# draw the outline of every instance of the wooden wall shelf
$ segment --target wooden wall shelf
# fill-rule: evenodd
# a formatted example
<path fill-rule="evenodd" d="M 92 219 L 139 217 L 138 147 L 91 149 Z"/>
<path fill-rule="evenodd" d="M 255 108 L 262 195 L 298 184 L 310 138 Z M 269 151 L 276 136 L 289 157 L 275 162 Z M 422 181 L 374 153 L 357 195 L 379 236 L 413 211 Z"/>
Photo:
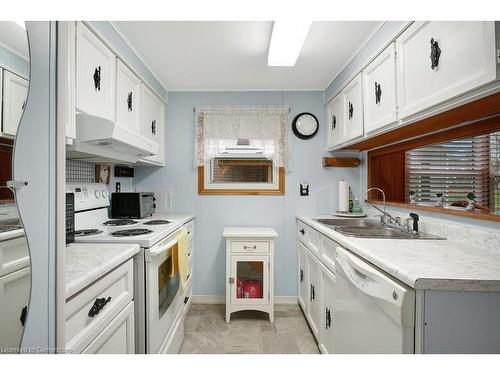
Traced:
<path fill-rule="evenodd" d="M 323 167 L 357 167 L 361 164 L 361 160 L 358 158 L 352 158 L 332 157 L 324 157 L 322 163 Z"/>

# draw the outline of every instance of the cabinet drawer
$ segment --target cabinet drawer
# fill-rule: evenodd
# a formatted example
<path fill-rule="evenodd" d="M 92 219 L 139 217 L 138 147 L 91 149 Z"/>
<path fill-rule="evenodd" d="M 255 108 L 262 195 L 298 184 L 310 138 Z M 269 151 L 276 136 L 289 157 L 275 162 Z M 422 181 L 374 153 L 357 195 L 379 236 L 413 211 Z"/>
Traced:
<path fill-rule="evenodd" d="M 79 293 L 67 300 L 66 305 L 65 329 L 66 331 L 66 347 L 69 351 L 79 353 L 91 343 L 116 316 L 133 298 L 133 260 L 131 259 L 98 280 Z M 94 306 L 98 298 L 110 299 L 99 312 L 92 317 L 90 311 Z"/>
<path fill-rule="evenodd" d="M 319 255 L 320 243 L 320 236 L 319 232 L 303 223 L 301 221 L 297 221 L 298 238 L 303 244 L 307 246 L 308 249 L 317 255 Z"/>
<path fill-rule="evenodd" d="M 495 25 L 493 21 L 477 22 L 414 22 L 396 41 L 398 61 L 398 93 L 399 117 L 403 118 L 476 88 L 496 79 L 495 36 Z"/>
<path fill-rule="evenodd" d="M 17 271 L 30 265 L 28 247 L 27 241 L 25 236 L 24 236 L 6 241 L 0 242 L 0 277 L 11 273 Z"/>
<path fill-rule="evenodd" d="M 270 252 L 270 241 L 231 241 L 231 247 L 230 245 L 231 252 L 237 252 L 246 253 L 250 252 L 255 253 Z"/>

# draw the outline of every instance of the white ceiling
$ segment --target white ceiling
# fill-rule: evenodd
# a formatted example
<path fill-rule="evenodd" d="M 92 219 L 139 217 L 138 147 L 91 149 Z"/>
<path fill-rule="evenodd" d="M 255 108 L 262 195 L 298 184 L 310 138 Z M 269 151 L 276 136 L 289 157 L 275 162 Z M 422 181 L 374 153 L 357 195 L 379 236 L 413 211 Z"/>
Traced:
<path fill-rule="evenodd" d="M 337 21 L 313 22 L 296 65 L 292 67 L 267 67 L 267 58 L 273 22 L 269 21 L 191 21 L 187 22 L 173 21 L 122 21 L 113 23 L 116 29 L 120 32 L 169 91 L 182 90 L 324 90 L 332 80 L 375 30 L 380 26 L 381 22 Z"/>
<path fill-rule="evenodd" d="M 12 21 L 0 21 L 0 44 L 7 48 L 11 51 L 21 56 L 27 60 L 29 59 L 28 57 L 29 53 L 28 46 L 27 34 L 26 30 L 16 23 Z"/>

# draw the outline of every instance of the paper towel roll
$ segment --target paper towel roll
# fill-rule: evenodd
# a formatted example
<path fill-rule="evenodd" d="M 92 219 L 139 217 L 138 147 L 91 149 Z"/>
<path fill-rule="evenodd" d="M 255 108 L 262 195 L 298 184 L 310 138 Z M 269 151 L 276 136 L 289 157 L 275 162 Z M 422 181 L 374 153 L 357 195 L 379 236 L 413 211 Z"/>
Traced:
<path fill-rule="evenodd" d="M 349 210 L 349 184 L 344 180 L 340 180 L 339 183 L 339 187 L 338 191 L 339 195 L 339 200 L 338 211 L 343 212 L 348 212 Z"/>

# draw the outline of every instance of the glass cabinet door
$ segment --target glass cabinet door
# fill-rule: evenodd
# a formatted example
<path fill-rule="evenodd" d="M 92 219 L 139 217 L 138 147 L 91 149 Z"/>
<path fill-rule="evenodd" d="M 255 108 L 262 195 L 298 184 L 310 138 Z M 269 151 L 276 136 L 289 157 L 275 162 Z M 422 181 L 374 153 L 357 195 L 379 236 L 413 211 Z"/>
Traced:
<path fill-rule="evenodd" d="M 232 303 L 239 304 L 264 304 L 268 303 L 269 257 L 267 256 L 232 256 L 231 266 L 232 288 L 231 293 Z"/>

